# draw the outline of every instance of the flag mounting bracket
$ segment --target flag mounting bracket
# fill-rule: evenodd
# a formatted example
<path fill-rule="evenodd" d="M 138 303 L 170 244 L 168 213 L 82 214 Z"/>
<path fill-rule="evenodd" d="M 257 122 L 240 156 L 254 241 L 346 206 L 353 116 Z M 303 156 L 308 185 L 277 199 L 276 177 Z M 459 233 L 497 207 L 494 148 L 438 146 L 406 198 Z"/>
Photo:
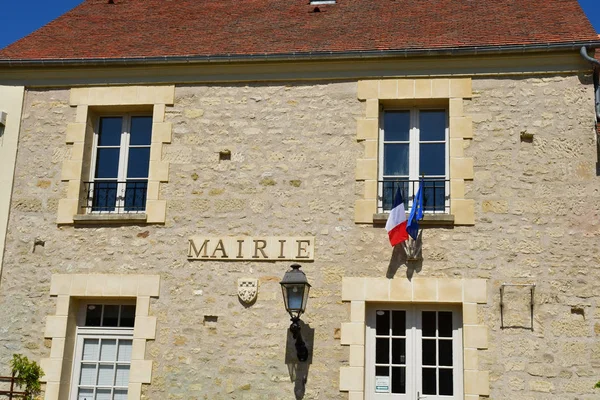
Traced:
<path fill-rule="evenodd" d="M 534 297 L 536 285 L 535 283 L 527 283 L 523 284 L 511 283 L 502 283 L 500 287 L 500 307 L 501 325 L 501 329 L 511 328 L 516 326 L 506 326 L 504 323 L 504 293 L 506 287 L 529 287 L 530 296 L 530 300 L 529 304 L 530 308 L 530 319 L 531 323 L 530 327 L 526 327 L 532 331 L 534 330 Z"/>
<path fill-rule="evenodd" d="M 422 243 L 420 231 L 416 240 L 409 236 L 407 240 L 402 243 L 403 248 L 405 252 L 407 261 L 418 261 L 422 260 Z"/>

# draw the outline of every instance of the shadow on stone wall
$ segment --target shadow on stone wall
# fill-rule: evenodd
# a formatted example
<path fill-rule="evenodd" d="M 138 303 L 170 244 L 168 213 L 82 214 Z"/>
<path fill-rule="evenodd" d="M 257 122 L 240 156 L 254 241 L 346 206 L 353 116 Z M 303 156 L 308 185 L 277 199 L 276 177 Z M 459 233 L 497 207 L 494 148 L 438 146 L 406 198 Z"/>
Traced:
<path fill-rule="evenodd" d="M 299 363 L 295 346 L 295 341 L 289 329 L 287 329 L 287 336 L 285 352 L 285 364 L 287 365 L 290 377 L 290 381 L 294 383 L 294 393 L 296 400 L 300 400 L 304 398 L 305 391 L 308 378 L 309 370 L 313 357 L 313 347 L 314 343 L 315 329 L 306 324 L 302 321 L 300 321 L 301 331 L 302 337 L 307 347 L 309 355 L 307 361 Z"/>
<path fill-rule="evenodd" d="M 405 246 L 402 244 L 398 244 L 393 248 L 392 253 L 386 274 L 387 279 L 393 279 L 401 266 L 406 266 L 406 275 L 408 280 L 411 280 L 415 272 L 418 273 L 422 270 L 422 230 L 420 230 L 414 245 L 418 250 L 418 260 L 409 259 Z"/>

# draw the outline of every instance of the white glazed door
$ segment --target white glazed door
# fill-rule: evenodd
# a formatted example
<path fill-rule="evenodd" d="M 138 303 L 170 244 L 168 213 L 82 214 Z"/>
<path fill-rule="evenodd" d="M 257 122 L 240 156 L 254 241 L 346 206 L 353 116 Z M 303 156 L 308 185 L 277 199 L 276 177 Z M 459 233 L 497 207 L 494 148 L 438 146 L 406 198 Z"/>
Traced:
<path fill-rule="evenodd" d="M 462 333 L 460 309 L 451 308 L 422 306 L 398 306 L 383 305 L 370 307 L 367 315 L 365 367 L 365 399 L 370 400 L 447 400 L 462 399 Z"/>

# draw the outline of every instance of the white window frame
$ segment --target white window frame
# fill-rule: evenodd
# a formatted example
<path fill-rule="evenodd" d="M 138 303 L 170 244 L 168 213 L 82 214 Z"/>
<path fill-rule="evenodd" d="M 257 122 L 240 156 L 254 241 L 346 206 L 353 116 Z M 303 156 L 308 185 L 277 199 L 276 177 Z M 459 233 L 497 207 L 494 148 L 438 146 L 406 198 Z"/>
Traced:
<path fill-rule="evenodd" d="M 132 113 L 112 114 L 101 114 L 96 118 L 93 139 L 89 177 L 89 181 L 94 183 L 104 181 L 114 181 L 114 179 L 104 178 L 95 178 L 98 147 L 98 143 L 100 131 L 100 122 L 102 118 L 122 118 L 121 137 L 119 146 L 102 146 L 102 148 L 120 148 L 119 155 L 118 175 L 116 179 L 118 183 L 117 188 L 117 197 L 114 211 L 90 211 L 94 214 L 99 213 L 105 214 L 124 213 L 146 213 L 146 204 L 144 204 L 144 210 L 137 210 L 125 211 L 124 194 L 126 190 L 127 172 L 127 168 L 129 160 L 129 148 L 147 148 L 151 149 L 151 143 L 147 145 L 130 145 L 131 117 L 148 117 L 152 118 L 152 115 L 143 113 Z M 87 209 L 92 210 L 93 206 L 94 193 L 93 189 L 89 191 Z M 141 180 L 139 177 L 131 180 Z M 147 177 L 145 181 L 150 181 Z M 149 165 L 148 167 L 148 174 L 149 176 Z"/>
<path fill-rule="evenodd" d="M 69 400 L 78 400 L 78 393 L 80 386 L 86 385 L 79 385 L 81 374 L 81 367 L 83 355 L 83 345 L 85 339 L 118 339 L 131 340 L 133 347 L 133 339 L 134 327 L 91 327 L 85 326 L 87 307 L 92 304 L 111 305 L 135 305 L 135 302 L 127 301 L 104 301 L 89 301 L 80 305 L 77 316 L 76 340 L 71 378 L 71 385 L 69 395 Z M 128 390 L 128 384 L 125 386 L 110 386 L 111 389 Z M 126 364 L 131 365 L 131 359 L 127 362 L 119 360 L 118 364 Z M 113 364 L 117 364 L 116 360 Z"/>
<path fill-rule="evenodd" d="M 365 340 L 365 400 L 448 400 L 463 399 L 464 389 L 463 354 L 462 315 L 461 307 L 457 306 L 438 304 L 434 305 L 392 304 L 382 303 L 378 304 L 368 304 L 367 309 L 366 331 Z M 453 380 L 454 392 L 453 396 L 429 395 L 422 395 L 422 386 L 420 370 L 422 366 L 422 353 L 420 344 L 422 339 L 421 320 L 421 311 L 451 311 L 453 316 Z M 378 310 L 402 310 L 406 311 L 406 394 L 375 393 L 375 313 Z M 416 398 L 419 391 L 420 397 Z"/>
<path fill-rule="evenodd" d="M 84 340 L 89 339 L 106 340 L 106 339 L 125 340 L 131 341 L 133 347 L 133 328 L 115 328 L 109 329 L 101 327 L 78 327 L 77 332 L 76 349 L 74 358 L 71 389 L 70 396 L 70 400 L 78 400 L 78 393 L 81 386 L 87 389 L 87 385 L 79 385 L 81 369 L 83 354 L 83 348 Z M 120 365 L 127 365 L 131 366 L 131 358 L 129 361 L 99 362 L 93 362 L 98 365 L 105 364 L 114 364 L 116 369 L 117 362 Z M 101 389 L 111 389 L 111 395 L 115 389 L 128 391 L 129 382 L 124 386 L 102 386 Z M 97 388 L 100 386 L 93 386 Z"/>
<path fill-rule="evenodd" d="M 384 124 L 386 112 L 401 111 L 407 111 L 410 113 L 409 148 L 409 173 L 406 178 L 410 181 L 419 180 L 420 156 L 420 126 L 419 113 L 423 110 L 442 110 L 446 112 L 445 141 L 428 141 L 422 143 L 445 143 L 445 175 L 428 176 L 428 178 L 438 178 L 446 180 L 445 187 L 445 208 L 449 213 L 450 202 L 450 188 L 449 181 L 450 159 L 449 150 L 450 144 L 449 139 L 449 111 L 447 106 L 430 106 L 423 107 L 386 108 L 380 112 L 379 118 L 378 165 L 378 210 L 383 210 L 383 180 L 386 178 L 393 178 L 396 176 L 388 176 L 384 175 L 384 144 L 406 143 L 406 141 L 397 142 L 391 141 L 385 141 L 385 128 Z M 409 208 L 412 207 L 413 197 L 417 193 L 413 191 L 413 185 L 408 184 L 409 197 L 408 202 Z M 415 190 L 418 190 L 418 185 L 415 185 Z M 426 213 L 432 213 L 432 211 L 423 211 Z M 405 178 L 398 176 L 398 179 Z"/>

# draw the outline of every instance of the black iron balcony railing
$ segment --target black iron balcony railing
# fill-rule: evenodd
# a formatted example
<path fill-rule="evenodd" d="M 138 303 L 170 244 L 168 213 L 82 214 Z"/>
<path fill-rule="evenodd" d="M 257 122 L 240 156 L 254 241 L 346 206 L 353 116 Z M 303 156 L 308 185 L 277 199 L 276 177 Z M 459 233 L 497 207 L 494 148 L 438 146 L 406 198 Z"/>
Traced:
<path fill-rule="evenodd" d="M 423 209 L 425 213 L 431 213 L 450 214 L 450 181 L 442 178 L 426 178 L 422 180 L 394 179 L 386 179 L 378 182 L 379 186 L 379 197 L 378 212 L 389 212 L 392 208 L 399 188 L 403 199 L 405 210 L 409 212 L 419 189 L 420 181 L 423 185 Z"/>
<path fill-rule="evenodd" d="M 122 213 L 141 212 L 145 211 L 148 184 L 147 180 L 112 181 L 106 181 L 84 182 L 84 191 L 85 198 L 82 206 L 86 214 L 93 213 Z"/>

